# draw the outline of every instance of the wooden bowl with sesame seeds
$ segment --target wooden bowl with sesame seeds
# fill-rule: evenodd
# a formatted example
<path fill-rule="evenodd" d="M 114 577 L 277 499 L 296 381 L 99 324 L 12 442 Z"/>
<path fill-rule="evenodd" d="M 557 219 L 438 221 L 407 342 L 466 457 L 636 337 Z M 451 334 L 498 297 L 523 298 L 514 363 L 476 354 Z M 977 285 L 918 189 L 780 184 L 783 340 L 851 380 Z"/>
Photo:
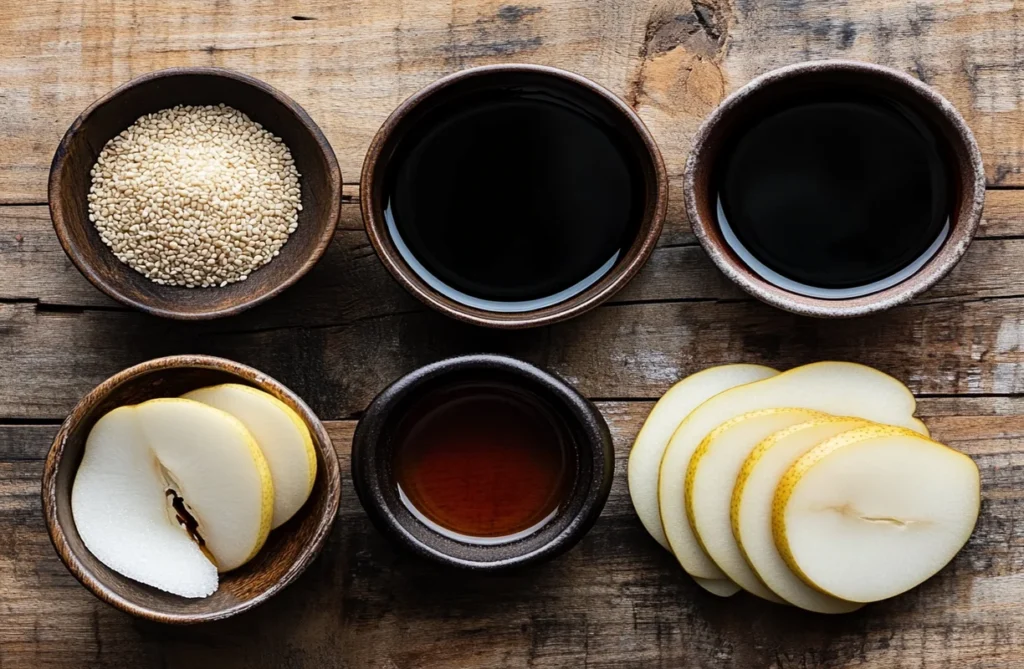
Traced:
<path fill-rule="evenodd" d="M 208 319 L 233 315 L 265 301 L 292 285 L 321 258 L 333 236 L 340 212 L 342 178 L 335 154 L 319 128 L 298 104 L 268 84 L 238 72 L 219 68 L 172 68 L 146 74 L 119 87 L 96 101 L 73 122 L 56 150 L 49 175 L 48 198 L 53 225 L 66 254 L 87 279 L 99 289 L 120 302 L 153 315 L 184 320 Z M 89 196 L 93 181 L 91 173 L 105 145 L 145 115 L 181 105 L 205 106 L 222 104 L 240 111 L 287 145 L 299 175 L 301 209 L 297 213 L 297 225 L 273 259 L 236 282 L 204 288 L 157 283 L 118 259 L 90 219 Z M 238 225 L 259 224 L 244 219 L 245 212 L 240 210 Z"/>

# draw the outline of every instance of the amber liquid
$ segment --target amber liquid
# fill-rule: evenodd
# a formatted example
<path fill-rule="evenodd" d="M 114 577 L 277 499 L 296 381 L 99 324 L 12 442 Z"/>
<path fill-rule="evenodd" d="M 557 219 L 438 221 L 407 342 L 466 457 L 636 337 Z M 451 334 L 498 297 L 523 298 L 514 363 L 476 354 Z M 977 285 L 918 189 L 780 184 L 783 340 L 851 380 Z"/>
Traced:
<path fill-rule="evenodd" d="M 436 531 L 464 541 L 490 543 L 513 540 L 537 530 L 552 518 L 571 492 L 575 470 L 575 448 L 570 434 L 548 404 L 516 387 L 491 383 L 465 383 L 435 389 L 409 410 L 398 427 L 394 447 L 394 472 L 400 498 L 416 517 Z"/>

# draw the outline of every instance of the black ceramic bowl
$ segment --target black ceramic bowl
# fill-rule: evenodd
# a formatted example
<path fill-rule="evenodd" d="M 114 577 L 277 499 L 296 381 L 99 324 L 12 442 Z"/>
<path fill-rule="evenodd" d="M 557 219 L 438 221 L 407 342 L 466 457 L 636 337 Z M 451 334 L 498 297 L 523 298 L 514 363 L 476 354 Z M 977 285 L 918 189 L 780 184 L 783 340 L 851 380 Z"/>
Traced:
<path fill-rule="evenodd" d="M 355 489 L 367 514 L 382 533 L 418 554 L 444 564 L 478 570 L 493 570 L 535 563 L 557 556 L 575 545 L 597 520 L 607 500 L 613 475 L 614 450 L 608 427 L 598 410 L 568 384 L 528 363 L 498 355 L 472 355 L 448 359 L 422 367 L 398 380 L 376 396 L 356 429 L 352 453 L 352 472 Z M 393 465 L 394 449 L 401 418 L 426 394 L 445 386 L 467 382 L 501 383 L 520 391 L 545 404 L 569 437 L 575 456 L 575 473 L 570 491 L 551 519 L 526 535 L 495 544 L 463 541 L 433 529 L 416 517 L 400 498 Z"/>

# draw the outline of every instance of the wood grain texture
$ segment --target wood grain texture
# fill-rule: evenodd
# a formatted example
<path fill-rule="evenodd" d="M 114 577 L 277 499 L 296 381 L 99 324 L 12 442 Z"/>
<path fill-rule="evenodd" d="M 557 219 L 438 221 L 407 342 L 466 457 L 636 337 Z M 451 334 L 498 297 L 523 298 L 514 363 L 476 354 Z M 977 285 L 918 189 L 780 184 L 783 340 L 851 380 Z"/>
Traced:
<path fill-rule="evenodd" d="M 489 332 L 454 322 L 424 309 L 390 279 L 360 231 L 340 230 L 322 262 L 281 298 L 240 316 L 202 324 L 175 323 L 114 309 L 69 269 L 46 235 L 43 214 L 31 215 L 31 206 L 0 209 L 0 343 L 18 364 L 0 365 L 0 417 L 59 419 L 93 386 L 124 367 L 161 355 L 185 352 L 219 354 L 262 369 L 298 391 L 324 419 L 356 416 L 382 387 L 402 374 L 441 357 L 471 352 L 498 352 L 523 357 L 564 375 L 591 398 L 656 398 L 677 378 L 708 365 L 741 360 L 783 367 L 820 359 L 846 359 L 872 364 L 907 381 L 915 392 L 934 394 L 999 394 L 1024 392 L 1024 299 L 1022 295 L 1024 239 L 983 233 L 951 275 L 911 304 L 872 317 L 847 321 L 821 321 L 786 315 L 751 299 L 727 282 L 694 245 L 660 247 L 639 277 L 610 304 L 572 321 L 529 332 Z M 1005 221 L 986 224 L 1013 233 L 1012 204 L 1003 203 Z M 14 230 L 24 240 L 10 242 Z"/>
<path fill-rule="evenodd" d="M 786 610 L 743 595 L 724 601 L 700 591 L 647 535 L 632 511 L 625 482 L 625 460 L 630 442 L 650 408 L 650 402 L 603 402 L 599 406 L 611 425 L 617 448 L 616 476 L 608 505 L 594 529 L 575 549 L 551 563 L 510 575 L 486 576 L 450 572 L 401 553 L 373 529 L 353 495 L 343 496 L 339 520 L 321 556 L 295 584 L 262 607 L 233 619 L 192 628 L 171 628 L 132 619 L 96 600 L 68 574 L 47 541 L 39 508 L 38 479 L 55 426 L 0 427 L 0 638 L 0 661 L 4 667 L 205 667 L 342 667 L 347 669 L 556 667 L 629 668 L 818 669 L 865 667 L 949 669 L 1017 667 L 1024 638 L 1024 534 L 1015 522 L 1024 499 L 1024 399 L 937 398 L 921 400 L 919 412 L 937 437 L 973 456 L 981 469 L 984 489 L 981 522 L 966 549 L 939 575 L 911 593 L 848 616 L 830 618 Z M 354 421 L 327 423 L 348 483 L 348 456 Z"/>
<path fill-rule="evenodd" d="M 959 2 L 890 2 L 883 0 L 841 3 L 794 0 L 611 0 L 511 3 L 501 0 L 407 0 L 204 2 L 200 0 L 142 1 L 129 5 L 81 0 L 39 0 L 0 15 L 0 72 L 4 73 L 3 104 L 0 111 L 0 202 L 44 202 L 48 163 L 62 133 L 80 111 L 99 96 L 135 76 L 164 67 L 213 65 L 234 68 L 269 82 L 302 104 L 325 132 L 337 152 L 343 175 L 356 175 L 373 134 L 396 104 L 441 75 L 473 65 L 509 61 L 541 63 L 572 69 L 610 88 L 638 110 L 662 148 L 670 174 L 681 175 L 689 142 L 701 119 L 727 94 L 756 75 L 778 66 L 813 58 L 844 57 L 873 61 L 907 71 L 937 88 L 959 108 L 979 138 L 991 184 L 1024 186 L 1024 110 L 1018 102 L 1024 79 L 1020 58 L 1019 4 L 1010 0 Z"/>
<path fill-rule="evenodd" d="M 174 65 L 221 65 L 259 77 L 297 100 L 326 132 L 347 178 L 353 182 L 373 133 L 398 102 L 439 76 L 472 65 L 505 61 L 534 62 L 575 70 L 609 87 L 638 111 L 661 146 L 670 175 L 669 215 L 659 244 L 644 271 L 612 302 L 574 321 L 527 332 L 490 333 L 430 314 L 387 275 L 362 232 L 354 184 L 345 185 L 339 228 L 323 260 L 290 290 L 250 312 L 210 324 L 173 323 L 126 310 L 84 281 L 60 249 L 44 206 L 0 206 L 0 667 L 337 667 L 347 669 L 515 668 L 830 669 L 1017 669 L 1024 651 L 1024 454 L 1024 190 L 1024 145 L 1021 4 L 1013 0 L 812 2 L 808 0 L 510 0 L 185 1 L 38 0 L 0 15 L 0 203 L 43 203 L 50 158 L 68 124 L 94 99 L 136 75 Z M 343 495 L 340 518 L 324 552 L 303 577 L 264 606 L 231 620 L 181 630 L 133 619 L 97 600 L 65 570 L 46 536 L 38 495 L 44 455 L 60 421 L 92 386 L 131 364 L 166 354 L 200 352 L 224 355 L 264 370 L 293 389 L 325 420 L 346 472 L 353 423 L 377 391 L 404 372 L 444 356 L 481 351 L 511 353 L 561 374 L 598 403 L 613 429 L 618 457 L 615 483 L 605 513 L 579 546 L 555 562 L 517 574 L 487 578 L 447 572 L 402 555 L 372 529 L 353 495 Z M 984 500 L 979 528 L 963 553 L 942 574 L 909 594 L 840 619 L 812 616 L 740 597 L 726 602 L 703 594 L 644 532 L 630 505 L 623 470 L 629 445 L 654 399 L 679 377 L 711 364 L 744 361 L 784 367 L 829 357 L 871 363 L 909 382 L 936 437 L 968 452 L 982 468 Z M 964 114 L 983 150 L 990 187 L 980 235 L 957 270 L 911 304 L 868 319 L 826 322 L 784 315 L 747 297 L 721 277 L 696 245 L 682 208 L 679 180 L 695 128 L 725 94 L 777 65 L 830 56 L 865 59 L 902 69 L 939 88 Z"/>

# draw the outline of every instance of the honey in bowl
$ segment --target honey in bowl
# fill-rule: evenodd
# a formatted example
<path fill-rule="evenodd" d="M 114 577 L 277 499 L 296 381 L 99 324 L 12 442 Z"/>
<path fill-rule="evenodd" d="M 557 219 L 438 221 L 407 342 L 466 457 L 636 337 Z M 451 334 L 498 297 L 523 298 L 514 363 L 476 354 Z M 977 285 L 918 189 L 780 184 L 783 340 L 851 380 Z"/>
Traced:
<path fill-rule="evenodd" d="M 535 532 L 555 517 L 572 492 L 576 467 L 575 444 L 563 422 L 545 401 L 514 386 L 498 382 L 466 381 L 436 388 L 422 396 L 403 417 L 395 433 L 393 453 L 394 477 L 400 500 L 418 520 L 440 534 L 463 542 L 485 544 L 513 541 Z"/>

